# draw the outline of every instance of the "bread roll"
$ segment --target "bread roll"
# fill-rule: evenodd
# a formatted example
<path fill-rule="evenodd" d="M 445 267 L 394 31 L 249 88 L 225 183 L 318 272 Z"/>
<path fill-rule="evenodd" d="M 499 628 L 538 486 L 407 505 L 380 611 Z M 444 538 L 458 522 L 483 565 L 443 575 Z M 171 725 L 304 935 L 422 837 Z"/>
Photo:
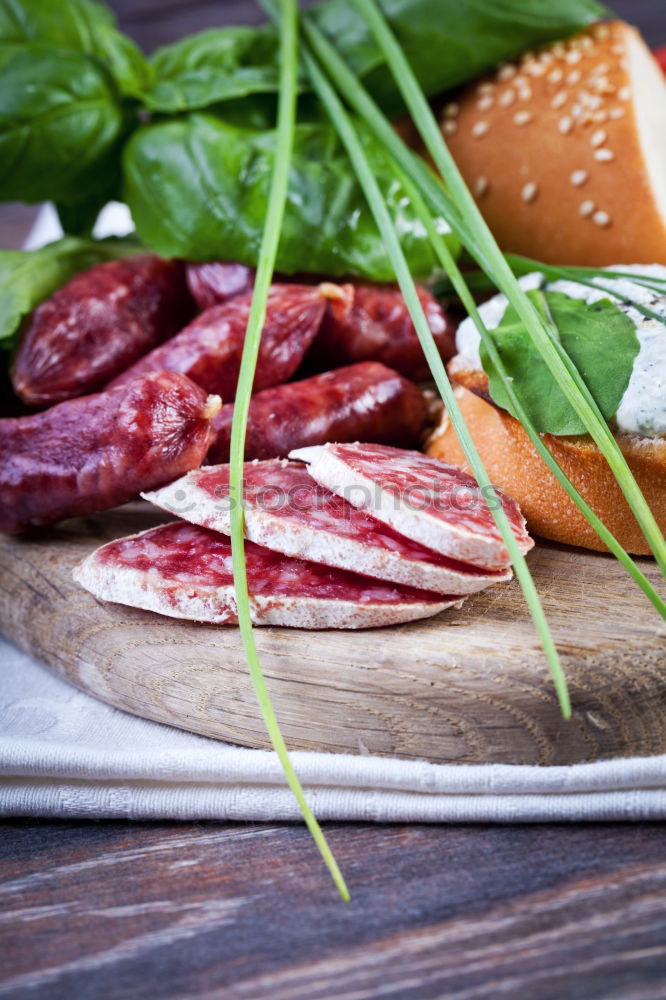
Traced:
<path fill-rule="evenodd" d="M 591 266 L 625 263 L 666 263 L 666 82 L 659 66 L 635 29 L 620 21 L 595 26 L 569 40 L 523 56 L 519 62 L 501 67 L 497 72 L 466 89 L 461 98 L 444 106 L 440 112 L 443 131 L 452 153 L 502 249 L 552 263 Z"/>

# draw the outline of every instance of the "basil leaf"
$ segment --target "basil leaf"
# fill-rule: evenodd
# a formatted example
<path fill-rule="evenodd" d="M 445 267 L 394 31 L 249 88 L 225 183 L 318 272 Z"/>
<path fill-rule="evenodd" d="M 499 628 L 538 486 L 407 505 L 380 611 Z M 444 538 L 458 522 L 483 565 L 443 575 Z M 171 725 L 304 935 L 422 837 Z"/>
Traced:
<path fill-rule="evenodd" d="M 608 299 L 591 304 L 560 293 L 528 292 L 533 302 L 543 311 L 544 298 L 559 335 L 561 344 L 577 368 L 606 420 L 610 421 L 615 415 L 630 379 L 634 361 L 640 347 L 635 326 L 631 319 Z M 562 436 L 585 434 L 586 428 L 562 392 L 512 307 L 509 307 L 500 325 L 490 333 L 500 353 L 513 387 L 538 431 Z M 484 370 L 489 377 L 491 399 L 499 406 L 516 416 L 508 399 L 502 382 L 482 344 L 481 359 Z"/>
<path fill-rule="evenodd" d="M 0 109 L 0 190 L 2 199 L 33 202 L 51 199 L 67 203 L 83 200 L 99 187 L 107 171 L 107 161 L 123 129 L 123 113 L 113 86 L 104 69 L 90 57 L 82 53 L 58 49 L 39 43 L 0 46 L 0 86 L 2 94 Z"/>
<path fill-rule="evenodd" d="M 32 251 L 0 251 L 0 347 L 9 349 L 14 346 L 22 320 L 55 291 L 77 273 L 104 261 L 130 255 L 139 252 L 140 246 L 134 241 L 113 239 L 94 241 L 68 237 Z"/>
<path fill-rule="evenodd" d="M 162 255 L 204 260 L 218 257 L 256 265 L 275 150 L 275 132 L 242 128 L 208 114 L 194 113 L 183 119 L 146 126 L 135 132 L 124 154 L 125 196 L 141 239 Z M 393 272 L 373 218 L 333 127 L 326 122 L 297 125 L 286 212 L 276 267 L 283 272 L 310 271 L 334 276 L 352 273 L 378 281 L 392 281 Z M 415 277 L 429 276 L 436 264 L 423 226 L 413 213 L 386 151 L 369 135 L 364 144 L 401 235 L 402 243 Z"/>
<path fill-rule="evenodd" d="M 213 104 L 261 93 L 276 93 L 278 85 L 276 34 L 272 28 L 231 27 L 223 29 L 213 29 L 199 33 L 157 50 L 151 59 L 156 82 L 151 92 L 146 95 L 145 104 L 152 111 L 170 113 L 204 108 Z"/>
<path fill-rule="evenodd" d="M 535 45 L 570 35 L 608 13 L 607 8 L 594 0 L 493 0 L 381 0 L 380 5 L 413 68 L 426 95 L 433 96 L 467 81 L 500 63 Z M 312 13 L 321 28 L 386 110 L 401 108 L 402 102 L 384 59 L 362 17 L 347 0 L 327 0 L 313 8 Z"/>
<path fill-rule="evenodd" d="M 431 97 L 464 82 L 529 47 L 574 33 L 605 13 L 605 8 L 594 0 L 501 0 L 497 3 L 478 0 L 385 0 L 381 5 L 406 52 L 426 93 Z M 165 113 L 202 109 L 217 103 L 259 93 L 277 92 L 277 38 L 273 27 L 239 27 L 206 31 L 160 49 L 151 59 L 157 83 L 145 99 L 148 109 Z M 394 81 L 364 21 L 348 0 L 327 0 L 310 11 L 320 26 L 385 110 L 398 110 L 401 104 Z"/>
<path fill-rule="evenodd" d="M 0 0 L 0 43 L 45 43 L 55 47 L 84 53 L 94 56 L 108 68 L 122 94 L 138 97 L 151 86 L 152 73 L 148 62 L 135 44 L 127 37 L 117 30 L 114 15 L 107 7 L 92 0 Z"/>

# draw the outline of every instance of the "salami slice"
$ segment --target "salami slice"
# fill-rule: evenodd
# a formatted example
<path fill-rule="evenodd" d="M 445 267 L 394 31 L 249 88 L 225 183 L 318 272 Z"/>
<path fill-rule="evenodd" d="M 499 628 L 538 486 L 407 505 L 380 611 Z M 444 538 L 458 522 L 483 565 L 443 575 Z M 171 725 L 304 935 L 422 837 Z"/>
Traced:
<path fill-rule="evenodd" d="M 405 537 L 317 483 L 301 463 L 274 460 L 246 463 L 244 473 L 244 507 L 246 536 L 255 543 L 286 555 L 357 572 L 371 577 L 445 594 L 463 595 L 479 591 L 491 584 L 511 578 L 511 571 L 489 572 L 440 555 Z M 230 534 L 229 465 L 221 465 L 193 471 L 168 486 L 144 495 L 146 499 L 188 521 L 226 534 Z"/>
<path fill-rule="evenodd" d="M 510 565 L 509 555 L 483 495 L 475 480 L 457 468 L 418 452 L 378 445 L 356 444 L 331 444 L 292 451 L 289 457 L 307 462 L 310 473 L 315 480 L 343 497 L 356 507 L 370 511 L 374 517 L 390 525 L 397 531 L 438 553 L 490 570 L 502 570 Z M 516 502 L 497 490 L 522 552 L 527 552 L 534 544 L 527 532 L 524 519 Z"/>
<path fill-rule="evenodd" d="M 221 534 L 180 521 L 162 525 L 131 537 L 115 540 L 96 550 L 74 569 L 74 578 L 97 598 L 147 610 L 167 616 L 223 625 L 237 623 L 237 608 L 234 591 L 230 540 Z M 350 629 L 391 625 L 434 615 L 461 599 L 373 581 L 356 574 L 290 558 L 246 542 L 246 557 L 252 621 L 258 625 L 279 625 L 313 629 L 337 628 Z"/>

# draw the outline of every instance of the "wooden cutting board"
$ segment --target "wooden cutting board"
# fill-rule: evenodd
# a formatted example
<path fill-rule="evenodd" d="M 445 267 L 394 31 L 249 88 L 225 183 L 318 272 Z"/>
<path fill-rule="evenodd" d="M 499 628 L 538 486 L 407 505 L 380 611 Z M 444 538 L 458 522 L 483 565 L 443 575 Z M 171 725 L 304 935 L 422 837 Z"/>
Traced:
<path fill-rule="evenodd" d="M 563 658 L 575 714 L 569 723 L 561 719 L 545 662 L 517 583 L 498 585 L 431 620 L 382 630 L 314 632 L 276 628 L 256 629 L 258 649 L 280 722 L 290 748 L 384 755 L 441 762 L 490 762 L 554 764 L 666 752 L 666 633 L 659 617 L 612 557 L 545 543 L 538 546 L 528 558 Z M 134 504 L 103 515 L 67 522 L 57 528 L 18 538 L 0 538 L 0 628 L 6 636 L 83 690 L 128 712 L 199 733 L 254 747 L 268 746 L 248 674 L 237 629 L 180 622 L 125 607 L 98 602 L 71 580 L 71 566 L 99 543 L 158 524 L 161 515 L 148 505 Z M 659 574 L 651 560 L 642 559 L 643 568 L 656 583 Z"/>

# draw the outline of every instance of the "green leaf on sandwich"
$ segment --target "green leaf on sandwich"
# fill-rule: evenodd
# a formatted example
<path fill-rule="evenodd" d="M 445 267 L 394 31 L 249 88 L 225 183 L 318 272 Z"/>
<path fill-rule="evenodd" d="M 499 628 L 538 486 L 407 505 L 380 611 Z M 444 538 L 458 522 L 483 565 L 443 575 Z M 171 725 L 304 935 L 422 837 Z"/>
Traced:
<path fill-rule="evenodd" d="M 560 293 L 529 292 L 529 296 L 537 307 L 543 311 L 545 305 L 557 330 L 562 346 L 572 360 L 607 421 L 614 417 L 628 385 L 639 345 L 634 323 L 608 299 L 591 304 Z M 500 325 L 490 332 L 515 390 L 537 430 L 555 435 L 579 435 L 587 433 L 585 426 L 563 394 L 513 308 L 509 306 Z M 482 365 L 489 378 L 491 399 L 500 407 L 515 415 L 503 384 L 485 349 L 481 346 Z"/>

